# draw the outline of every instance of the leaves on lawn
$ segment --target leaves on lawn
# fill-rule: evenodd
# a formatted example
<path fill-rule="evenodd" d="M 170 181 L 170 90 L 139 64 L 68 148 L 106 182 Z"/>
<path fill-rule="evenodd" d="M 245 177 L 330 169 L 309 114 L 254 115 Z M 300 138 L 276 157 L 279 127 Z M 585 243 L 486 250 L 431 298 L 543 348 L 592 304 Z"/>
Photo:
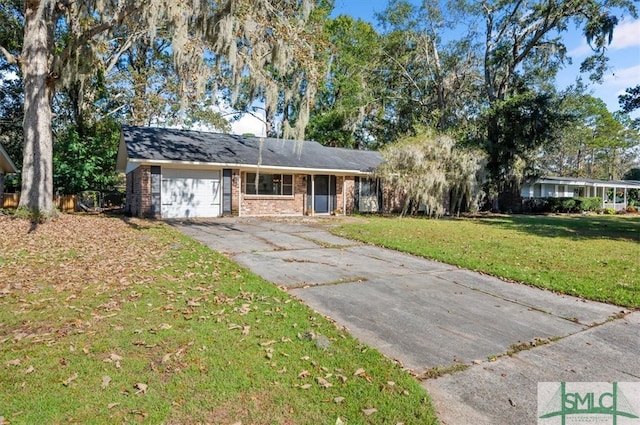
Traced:
<path fill-rule="evenodd" d="M 76 372 L 67 379 L 62 382 L 64 386 L 69 386 L 71 382 L 75 381 L 78 377 L 79 376 L 77 372 Z"/>
<path fill-rule="evenodd" d="M 134 388 L 138 391 L 135 392 L 135 394 L 144 394 L 146 393 L 148 389 L 148 385 L 147 384 L 138 382 L 134 384 Z"/>
<path fill-rule="evenodd" d="M 102 379 L 101 387 L 102 389 L 106 389 L 110 383 L 111 381 L 111 377 L 107 376 L 103 376 Z"/>

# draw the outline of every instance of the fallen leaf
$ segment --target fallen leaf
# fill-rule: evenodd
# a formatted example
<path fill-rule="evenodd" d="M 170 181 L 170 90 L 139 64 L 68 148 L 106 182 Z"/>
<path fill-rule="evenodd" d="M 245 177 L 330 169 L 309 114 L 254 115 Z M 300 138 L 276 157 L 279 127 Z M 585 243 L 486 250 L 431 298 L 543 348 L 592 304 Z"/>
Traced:
<path fill-rule="evenodd" d="M 103 376 L 102 378 L 102 382 L 101 387 L 102 389 L 106 389 L 110 383 L 111 381 L 111 377 L 107 376 Z"/>
<path fill-rule="evenodd" d="M 149 414 L 145 412 L 137 409 L 135 410 L 133 410 L 129 411 L 129 414 L 143 416 L 141 417 L 146 418 L 148 415 Z"/>
<path fill-rule="evenodd" d="M 21 364 L 21 360 L 19 359 L 13 359 L 15 360 L 8 361 L 6 364 L 7 367 L 12 366 L 17 366 Z"/>
<path fill-rule="evenodd" d="M 62 382 L 64 386 L 68 386 L 71 382 L 75 381 L 78 377 L 78 373 L 76 372 L 70 377 L 66 380 Z"/>
<path fill-rule="evenodd" d="M 166 330 L 168 330 L 172 328 L 172 325 L 164 323 L 163 323 L 159 325 L 159 329 Z"/>
<path fill-rule="evenodd" d="M 269 340 L 271 341 L 268 341 L 260 343 L 260 346 L 264 346 L 263 347 L 271 345 L 276 343 L 277 342 L 273 340 Z"/>
<path fill-rule="evenodd" d="M 306 390 L 310 388 L 311 388 L 312 385 L 310 384 L 305 384 L 299 387 L 302 388 L 300 389 Z"/>
<path fill-rule="evenodd" d="M 308 372 L 310 371 L 304 370 L 298 374 L 298 378 L 304 378 L 308 377 L 310 373 Z"/>
<path fill-rule="evenodd" d="M 354 376 L 359 376 L 365 373 L 365 369 L 361 368 L 357 369 L 354 373 Z"/>
<path fill-rule="evenodd" d="M 161 361 L 162 364 L 166 364 L 174 354 L 172 353 L 168 353 L 164 355 Z"/>
<path fill-rule="evenodd" d="M 35 369 L 33 365 L 30 365 L 25 371 L 24 373 L 27 374 L 33 373 Z"/>
<path fill-rule="evenodd" d="M 335 397 L 333 400 L 334 402 L 339 404 L 340 403 L 344 402 L 345 398 L 343 397 Z"/>
<path fill-rule="evenodd" d="M 249 335 L 250 327 L 251 326 L 243 326 L 242 331 L 242 335 Z"/>
<path fill-rule="evenodd" d="M 335 425 L 344 425 L 344 423 L 340 417 L 339 416 L 336 420 L 336 421 Z"/>
<path fill-rule="evenodd" d="M 107 405 L 108 409 L 111 409 L 121 404 L 119 403 L 110 403 Z"/>
<path fill-rule="evenodd" d="M 136 390 L 135 394 L 144 394 L 147 392 L 148 386 L 147 384 L 141 383 L 136 383 L 135 385 L 134 383 L 134 387 L 137 391 Z"/>
<path fill-rule="evenodd" d="M 375 408 L 372 408 L 368 409 L 363 409 L 362 412 L 367 416 L 373 415 L 372 414 L 377 412 L 377 409 Z"/>
<path fill-rule="evenodd" d="M 321 377 L 317 377 L 319 378 L 316 378 L 317 382 L 324 388 L 328 388 L 332 387 L 332 384 L 325 379 Z"/>

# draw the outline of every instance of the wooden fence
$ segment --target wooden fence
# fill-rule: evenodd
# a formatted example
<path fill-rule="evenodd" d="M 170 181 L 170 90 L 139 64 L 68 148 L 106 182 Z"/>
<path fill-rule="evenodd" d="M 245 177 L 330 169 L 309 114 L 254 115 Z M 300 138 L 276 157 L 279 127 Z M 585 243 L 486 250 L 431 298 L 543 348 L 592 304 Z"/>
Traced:
<path fill-rule="evenodd" d="M 77 195 L 58 195 L 53 198 L 54 207 L 60 211 L 65 213 L 72 212 L 76 211 L 77 205 Z M 20 199 L 20 193 L 5 193 L 0 204 L 1 208 L 8 209 L 15 209 L 18 207 Z"/>

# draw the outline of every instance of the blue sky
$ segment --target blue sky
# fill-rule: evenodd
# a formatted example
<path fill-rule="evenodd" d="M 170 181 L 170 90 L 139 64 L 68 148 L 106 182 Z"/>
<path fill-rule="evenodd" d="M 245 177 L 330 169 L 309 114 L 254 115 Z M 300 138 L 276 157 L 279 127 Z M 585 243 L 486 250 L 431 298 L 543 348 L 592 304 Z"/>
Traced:
<path fill-rule="evenodd" d="M 625 89 L 640 84 L 640 19 L 636 20 L 630 17 L 625 17 L 614 32 L 613 42 L 609 47 L 609 64 L 612 68 L 606 75 L 603 84 L 590 86 L 593 95 L 602 99 L 606 102 L 610 111 L 619 110 L 618 95 L 624 93 Z M 558 88 L 562 89 L 574 82 L 579 73 L 579 64 L 590 54 L 590 49 L 579 29 L 565 33 L 565 42 L 569 56 L 573 59 L 573 64 L 564 69 L 559 75 L 557 81 Z M 341 14 L 349 15 L 375 24 L 374 13 L 384 11 L 389 0 L 335 0 L 334 16 Z M 583 81 L 588 82 L 588 76 L 583 74 Z M 639 116 L 640 112 L 636 111 L 633 116 Z M 419 4 L 417 0 L 412 1 Z"/>

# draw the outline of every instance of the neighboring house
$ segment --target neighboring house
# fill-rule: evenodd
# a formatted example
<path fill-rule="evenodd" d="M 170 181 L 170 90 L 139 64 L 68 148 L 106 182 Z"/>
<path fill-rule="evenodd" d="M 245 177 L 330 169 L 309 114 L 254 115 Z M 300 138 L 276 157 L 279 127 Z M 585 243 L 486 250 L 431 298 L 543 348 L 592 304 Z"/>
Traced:
<path fill-rule="evenodd" d="M 117 170 L 126 173 L 127 211 L 131 215 L 170 218 L 216 217 L 230 214 L 243 216 L 323 214 L 340 213 L 345 214 L 354 210 L 377 211 L 382 207 L 378 193 L 371 192 L 380 186 L 372 183 L 371 172 L 383 161 L 379 152 L 352 150 L 326 147 L 312 141 L 297 141 L 182 130 L 123 126 L 117 161 Z"/>
<path fill-rule="evenodd" d="M 640 189 L 640 181 L 616 180 L 602 180 L 582 178 L 564 177 L 543 177 L 527 182 L 522 185 L 521 192 L 522 199 L 548 198 L 599 197 L 602 199 L 602 208 L 613 208 L 616 210 L 621 210 L 627 207 L 629 191 L 633 189 Z"/>
<path fill-rule="evenodd" d="M 4 178 L 6 174 L 12 174 L 18 172 L 17 168 L 14 164 L 9 156 L 0 143 L 0 207 L 2 207 L 2 202 L 4 194 Z"/>

